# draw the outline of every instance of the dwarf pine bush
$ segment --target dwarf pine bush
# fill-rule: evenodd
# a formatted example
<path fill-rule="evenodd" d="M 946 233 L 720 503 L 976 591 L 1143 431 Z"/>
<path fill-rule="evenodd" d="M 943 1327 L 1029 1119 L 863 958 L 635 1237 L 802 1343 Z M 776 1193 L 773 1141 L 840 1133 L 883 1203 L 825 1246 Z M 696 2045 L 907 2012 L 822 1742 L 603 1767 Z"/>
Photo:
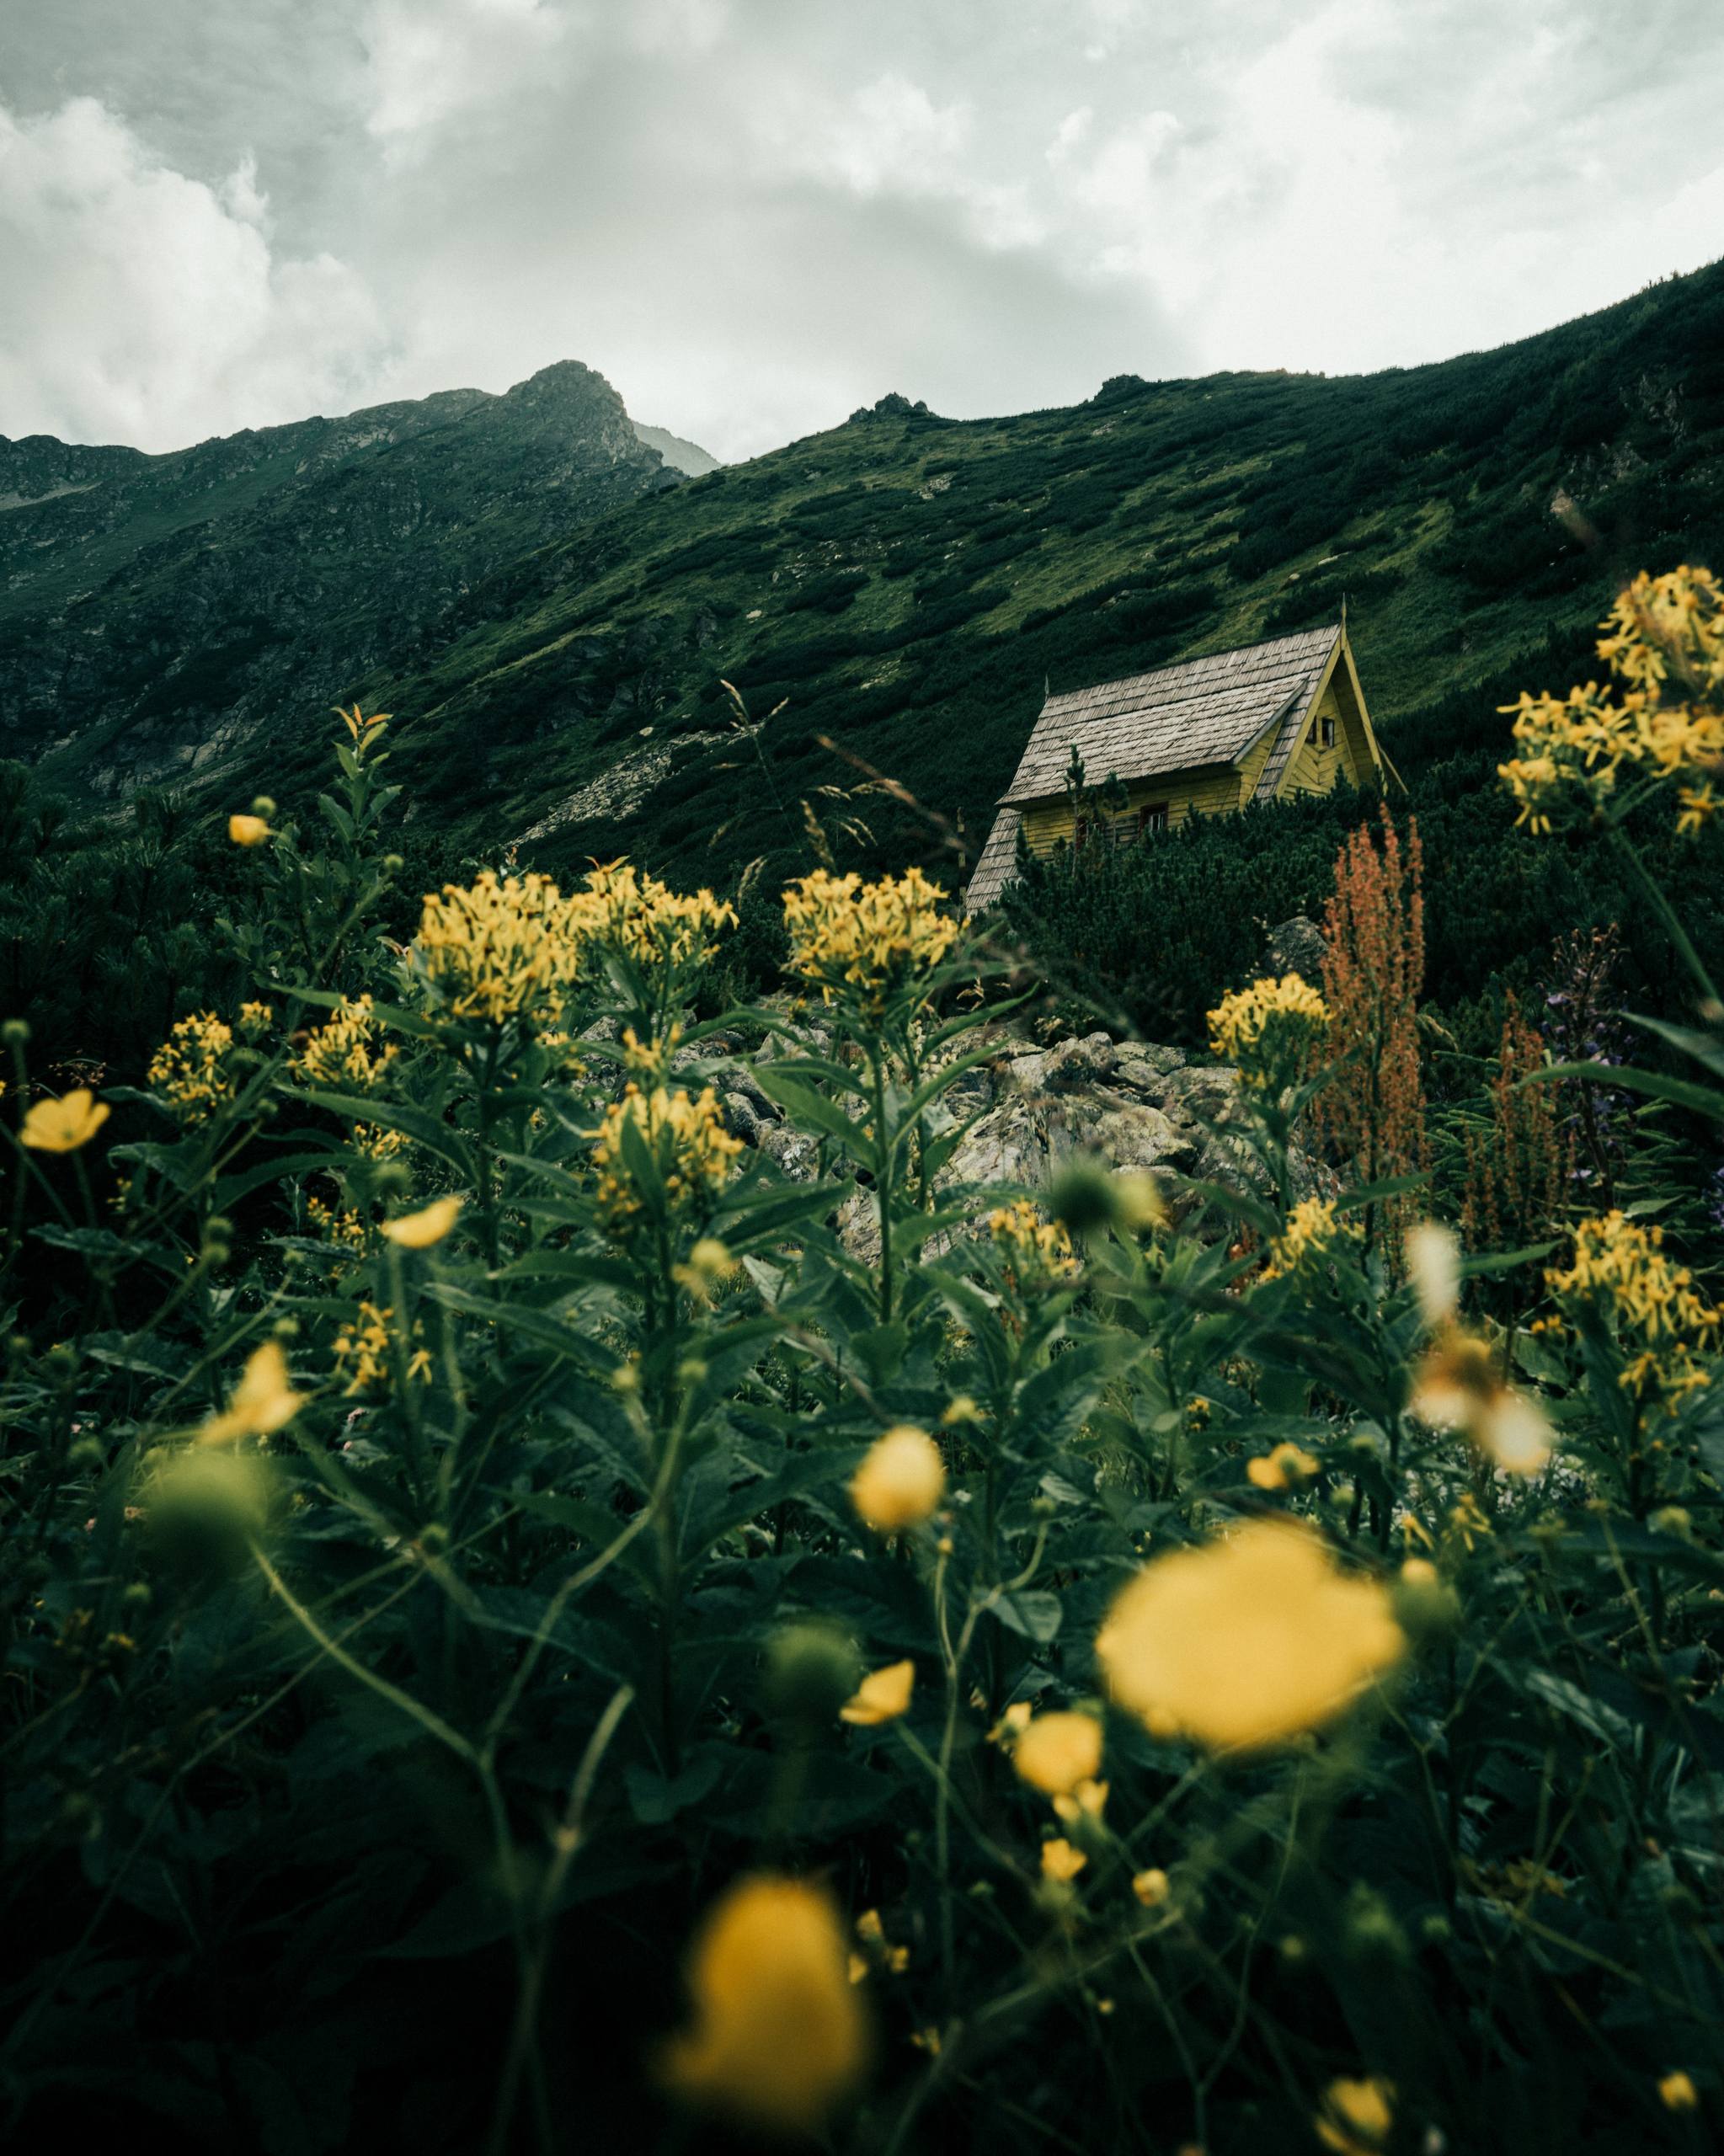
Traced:
<path fill-rule="evenodd" d="M 1724 1013 L 1693 947 L 1693 1024 L 1646 1029 L 1684 1069 L 1540 1060 L 1524 1021 L 1480 1102 L 1464 1253 L 1426 1171 L 1414 857 L 1362 833 L 1342 861 L 1324 992 L 1289 976 L 1214 1005 L 1214 1041 L 1244 1066 L 1230 1180 L 1155 1186 L 1078 1164 L 1047 1190 L 967 1187 L 953 1172 L 1001 975 L 926 878 L 812 873 L 783 895 L 789 969 L 807 1000 L 696 1017 L 735 915 L 617 864 L 575 888 L 487 870 L 425 898 L 414 936 L 394 938 L 384 722 L 353 711 L 316 835 L 269 803 L 236 821 L 250 895 L 227 921 L 237 995 L 175 1025 L 140 1087 L 39 1087 L 24 1013 L 8 1026 L 0 1486 L 6 2008 L 0 2091 L 15 2137 L 96 2126 L 184 2148 L 716 2148 L 790 2143 L 857 2151 L 1683 2148 L 1723 2104 L 1724 1968 L 1718 1252 L 1550 1177 L 1551 1120 L 1517 1108 L 1599 1081 L 1712 1129 L 1724 1118 Z M 1553 818 L 1587 791 L 1586 739 L 1538 706 L 1516 792 Z M 798 1141 L 799 1173 L 739 1143 L 724 1109 L 741 1059 Z M 1641 796 L 1703 815 L 1706 772 L 1677 773 L 1638 703 L 1633 736 L 1660 744 Z M 1718 679 L 1688 668 L 1684 740 L 1707 756 Z M 1620 851 L 1636 788 L 1625 754 L 1593 802 Z M 1668 592 L 1619 622 L 1617 638 L 1668 632 Z M 1486 1247 L 1492 1220 L 1535 1246 Z"/>

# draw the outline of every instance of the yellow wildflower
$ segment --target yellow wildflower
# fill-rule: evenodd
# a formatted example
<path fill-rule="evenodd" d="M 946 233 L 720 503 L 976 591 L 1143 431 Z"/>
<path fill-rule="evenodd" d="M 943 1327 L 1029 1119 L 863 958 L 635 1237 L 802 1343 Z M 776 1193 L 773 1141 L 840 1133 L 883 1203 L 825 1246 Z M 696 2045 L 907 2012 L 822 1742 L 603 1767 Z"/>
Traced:
<path fill-rule="evenodd" d="M 1366 2079 L 1336 2079 L 1325 2090 L 1321 2110 L 1314 2122 L 1320 2140 L 1338 2156 L 1374 2156 L 1385 2145 L 1393 2121 L 1394 2084 L 1379 2077 Z"/>
<path fill-rule="evenodd" d="M 1561 1305 L 1590 1310 L 1607 1324 L 1629 1361 L 1619 1380 L 1625 1389 L 1645 1393 L 1673 1409 L 1688 1393 L 1711 1383 L 1710 1374 L 1696 1358 L 1716 1348 L 1724 1314 L 1698 1294 L 1689 1269 L 1674 1265 L 1663 1252 L 1663 1229 L 1642 1226 L 1616 1211 L 1582 1223 L 1575 1232 L 1574 1262 L 1567 1270 L 1547 1269 L 1545 1283 Z"/>
<path fill-rule="evenodd" d="M 1593 680 L 1562 697 L 1524 695 L 1513 709 L 1519 755 L 1498 770 L 1519 805 L 1519 820 L 1537 831 L 1550 830 L 1554 814 L 1573 804 L 1596 814 L 1608 808 L 1625 776 L 1631 782 L 1679 781 L 1680 828 L 1696 829 L 1716 807 L 1710 789 L 1690 783 L 1700 775 L 1715 776 L 1724 760 L 1724 590 L 1708 571 L 1682 566 L 1663 577 L 1638 576 L 1614 607 L 1597 650 L 1624 686 L 1615 692 Z"/>
<path fill-rule="evenodd" d="M 1057 1284 L 1070 1279 L 1081 1270 L 1065 1225 L 1044 1220 L 1033 1201 L 1020 1198 L 990 1212 L 986 1224 L 992 1241 L 1006 1258 L 1007 1284 L 1024 1290 Z"/>
<path fill-rule="evenodd" d="M 435 1199 L 415 1212 L 386 1221 L 381 1229 L 384 1237 L 403 1249 L 419 1250 L 430 1248 L 446 1238 L 454 1227 L 462 1209 L 462 1199 L 454 1195 Z"/>
<path fill-rule="evenodd" d="M 311 1034 L 293 1059 L 293 1073 L 305 1084 L 345 1092 L 368 1091 L 379 1083 L 398 1053 L 397 1043 L 378 1046 L 381 1022 L 374 1014 L 373 999 L 369 994 L 345 1001 L 324 1024 Z"/>
<path fill-rule="evenodd" d="M 782 903 L 790 941 L 789 969 L 820 990 L 825 1002 L 841 995 L 877 1014 L 899 993 L 918 993 L 958 937 L 958 923 L 938 910 L 947 894 L 915 867 L 903 874 L 867 883 L 854 871 L 840 878 L 822 868 L 785 887 Z"/>
<path fill-rule="evenodd" d="M 536 874 L 501 879 L 488 869 L 466 888 L 446 883 L 440 895 L 426 894 L 413 949 L 414 959 L 445 1013 L 456 1020 L 478 1020 L 498 1026 L 512 1020 L 541 1019 L 553 1024 L 579 969 L 583 938 L 572 902 L 563 898 L 553 881 Z"/>
<path fill-rule="evenodd" d="M 662 1185 L 662 1208 L 671 1215 L 707 1203 L 727 1179 L 742 1143 L 724 1129 L 715 1091 L 708 1086 L 697 1097 L 659 1086 L 647 1093 L 631 1083 L 621 1101 L 610 1107 L 595 1138 L 593 1158 L 600 1208 L 612 1234 L 624 1231 L 645 1213 L 656 1195 L 643 1188 L 629 1164 L 626 1131 L 632 1131 L 650 1151 Z"/>
<path fill-rule="evenodd" d="M 31 1149 L 59 1153 L 77 1150 L 91 1139 L 112 1113 L 107 1104 L 97 1102 L 89 1088 L 78 1088 L 56 1099 L 43 1099 L 33 1104 L 27 1112 L 19 1133 L 20 1143 Z"/>
<path fill-rule="evenodd" d="M 908 1658 L 867 1674 L 855 1694 L 840 1710 L 842 1721 L 860 1726 L 874 1726 L 904 1716 L 910 1705 L 915 1676 L 914 1661 Z"/>
<path fill-rule="evenodd" d="M 304 1397 L 292 1390 L 284 1351 L 279 1342 L 273 1340 L 264 1342 L 248 1357 L 243 1374 L 232 1392 L 226 1410 L 206 1419 L 198 1432 L 199 1443 L 212 1444 L 247 1436 L 264 1437 L 283 1427 L 297 1412 Z"/>
<path fill-rule="evenodd" d="M 946 1469 L 937 1446 L 927 1433 L 914 1426 L 902 1425 L 891 1428 L 873 1443 L 848 1485 L 853 1503 L 864 1523 L 878 1533 L 894 1533 L 926 1520 L 937 1507 L 946 1487 Z"/>
<path fill-rule="evenodd" d="M 1213 1052 L 1237 1065 L 1243 1082 L 1254 1091 L 1278 1096 L 1308 1075 L 1312 1056 L 1327 1029 L 1331 1016 L 1321 995 L 1300 975 L 1290 971 L 1278 980 L 1265 976 L 1228 996 L 1207 1015 Z"/>
<path fill-rule="evenodd" d="M 687 1969 L 694 2025 L 665 2048 L 662 2069 L 668 2084 L 690 2101 L 724 2111 L 750 2126 L 787 2133 L 815 2132 L 861 2079 L 867 2052 L 867 2023 L 849 1977 L 845 1932 L 830 1896 L 819 1886 L 793 1878 L 760 1876 L 734 1885 L 709 1913 L 693 1944 Z"/>
<path fill-rule="evenodd" d="M 1134 1896 L 1146 1908 L 1158 1907 L 1167 1900 L 1171 1893 L 1171 1883 L 1166 1870 L 1152 1867 L 1140 1871 L 1133 1876 L 1132 1885 Z"/>
<path fill-rule="evenodd" d="M 1226 1539 L 1152 1561 L 1118 1595 L 1097 1639 L 1096 1651 L 1115 1698 L 1158 1735 L 1185 1734 L 1212 1751 L 1275 1746 L 1332 1721 L 1405 1652 L 1406 1641 L 1379 1582 L 1337 1572 L 1320 1535 L 1290 1519 L 1273 1518 L 1250 1523 Z"/>
<path fill-rule="evenodd" d="M 1063 1884 L 1070 1882 L 1087 1864 L 1088 1857 L 1065 1837 L 1056 1837 L 1043 1844 L 1040 1854 L 1041 1870 L 1044 1878 Z"/>
<path fill-rule="evenodd" d="M 264 844 L 273 835 L 270 826 L 265 819 L 256 814 L 236 814 L 230 816 L 228 822 L 228 835 L 232 843 L 242 847 L 251 848 Z"/>
<path fill-rule="evenodd" d="M 1358 1241 L 1359 1230 L 1353 1219 L 1338 1214 L 1332 1201 L 1311 1197 L 1298 1203 L 1289 1214 L 1281 1232 L 1271 1240 L 1261 1278 L 1264 1282 L 1315 1269 L 1346 1244 Z"/>
<path fill-rule="evenodd" d="M 374 713 L 368 717 L 362 714 L 360 704 L 356 701 L 350 712 L 339 707 L 334 707 L 345 725 L 355 744 L 362 749 L 386 728 L 392 713 Z"/>
<path fill-rule="evenodd" d="M 1657 2091 L 1661 2103 L 1672 2112 L 1689 2112 L 1699 2107 L 1699 2094 L 1692 2079 L 1686 2072 L 1679 2069 L 1665 2074 L 1657 2083 Z"/>
<path fill-rule="evenodd" d="M 909 1967 L 910 1948 L 902 1945 L 894 1945 L 886 1939 L 883 1919 L 878 1908 L 865 1911 L 856 1919 L 855 1932 L 873 1962 L 894 1975 L 901 1974 Z M 864 1961 L 859 1970 L 856 1965 L 860 1957 L 852 1956 L 851 1972 L 853 1982 L 867 1972 L 867 1963 Z"/>
<path fill-rule="evenodd" d="M 1102 1761 L 1103 1742 L 1102 1726 L 1093 1716 L 1075 1712 L 1051 1712 L 1033 1717 L 1017 1736 L 1012 1751 L 1012 1763 L 1019 1777 L 1049 1797 L 1067 1794 L 1097 1774 Z"/>
<path fill-rule="evenodd" d="M 387 1383 L 390 1378 L 394 1312 L 392 1307 L 379 1308 L 368 1299 L 360 1301 L 357 1315 L 339 1327 L 333 1348 L 339 1374 L 346 1376 L 344 1396 L 352 1396 Z M 429 1350 L 421 1346 L 412 1348 L 405 1370 L 408 1380 L 431 1381 L 432 1359 Z M 420 1329 L 416 1321 L 413 1334 L 417 1342 Z"/>
<path fill-rule="evenodd" d="M 230 1064 L 235 1042 L 232 1028 L 211 1011 L 192 1015 L 176 1022 L 152 1059 L 147 1072 L 148 1086 L 163 1095 L 174 1111 L 189 1122 L 205 1119 L 232 1098 L 238 1091 L 238 1075 Z"/>
<path fill-rule="evenodd" d="M 988 1742 L 1009 1748 L 1030 1724 L 1033 1713 L 1032 1703 L 1020 1700 L 1008 1706 L 988 1736 Z M 985 1704 L 985 1696 L 978 1691 L 971 1704 L 979 1707 Z"/>
<path fill-rule="evenodd" d="M 623 861 L 595 867 L 568 902 L 570 924 L 576 936 L 597 955 L 607 949 L 638 965 L 666 969 L 703 967 L 716 955 L 719 932 L 737 924 L 735 910 L 704 888 L 691 894 L 680 894 Z"/>

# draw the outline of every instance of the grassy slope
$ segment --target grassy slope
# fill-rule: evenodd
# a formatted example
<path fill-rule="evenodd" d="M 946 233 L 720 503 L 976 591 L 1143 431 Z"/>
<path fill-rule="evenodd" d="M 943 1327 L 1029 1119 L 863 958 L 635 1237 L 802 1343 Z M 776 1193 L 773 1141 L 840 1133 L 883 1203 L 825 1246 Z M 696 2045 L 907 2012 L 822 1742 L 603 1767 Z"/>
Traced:
<path fill-rule="evenodd" d="M 1126 377 L 1080 408 L 969 424 L 880 413 L 608 515 L 474 590 L 466 605 L 473 625 L 425 669 L 371 684 L 405 721 L 398 750 L 426 819 L 487 856 L 633 750 L 645 726 L 678 750 L 672 771 L 631 817 L 569 825 L 526 851 L 550 867 L 623 850 L 681 877 L 724 882 L 755 855 L 802 850 L 798 797 L 851 774 L 816 744 L 826 731 L 980 838 L 1028 734 L 1044 680 L 1065 688 L 1333 614 L 1346 591 L 1367 691 L 1396 760 L 1416 765 L 1502 732 L 1491 704 L 1505 684 L 1571 668 L 1613 586 L 1633 566 L 1724 554 L 1724 264 L 1519 344 L 1423 368 L 1354 378 L 1236 375 L 1152 385 Z M 869 807 L 882 857 L 931 851 L 928 827 L 887 803 Z M 729 731 L 719 677 L 737 682 L 757 718 L 784 702 L 754 750 Z M 286 785 L 311 761 L 295 730 L 255 776 Z M 1592 529 L 1551 512 L 1564 489 Z"/>

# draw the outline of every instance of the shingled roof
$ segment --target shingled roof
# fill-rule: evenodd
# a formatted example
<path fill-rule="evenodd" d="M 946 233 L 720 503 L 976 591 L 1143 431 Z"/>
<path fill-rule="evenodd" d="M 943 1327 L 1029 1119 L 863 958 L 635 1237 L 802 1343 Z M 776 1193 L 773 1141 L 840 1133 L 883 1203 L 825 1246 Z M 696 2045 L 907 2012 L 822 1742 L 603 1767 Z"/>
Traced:
<path fill-rule="evenodd" d="M 1342 630 L 1334 623 L 1174 664 L 1144 674 L 1047 698 L 1002 807 L 1053 798 L 1062 792 L 1071 747 L 1075 744 L 1092 784 L 1114 773 L 1124 782 L 1238 760 L 1273 722 L 1316 694 Z"/>

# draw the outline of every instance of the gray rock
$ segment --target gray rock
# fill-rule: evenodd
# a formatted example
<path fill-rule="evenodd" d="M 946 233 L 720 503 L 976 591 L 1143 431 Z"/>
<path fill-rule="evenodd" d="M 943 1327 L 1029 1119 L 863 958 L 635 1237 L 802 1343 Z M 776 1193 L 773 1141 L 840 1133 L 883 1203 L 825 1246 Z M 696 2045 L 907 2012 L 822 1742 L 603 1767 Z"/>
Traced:
<path fill-rule="evenodd" d="M 1326 942 L 1316 924 L 1303 915 L 1295 916 L 1270 930 L 1262 959 L 1263 971 L 1278 978 L 1290 972 L 1300 975 L 1313 986 L 1321 986 L 1322 964 L 1328 951 Z"/>
<path fill-rule="evenodd" d="M 723 1119 L 729 1132 L 750 1147 L 759 1149 L 764 1126 L 750 1102 L 739 1092 L 728 1091 L 722 1094 L 720 1102 Z"/>

